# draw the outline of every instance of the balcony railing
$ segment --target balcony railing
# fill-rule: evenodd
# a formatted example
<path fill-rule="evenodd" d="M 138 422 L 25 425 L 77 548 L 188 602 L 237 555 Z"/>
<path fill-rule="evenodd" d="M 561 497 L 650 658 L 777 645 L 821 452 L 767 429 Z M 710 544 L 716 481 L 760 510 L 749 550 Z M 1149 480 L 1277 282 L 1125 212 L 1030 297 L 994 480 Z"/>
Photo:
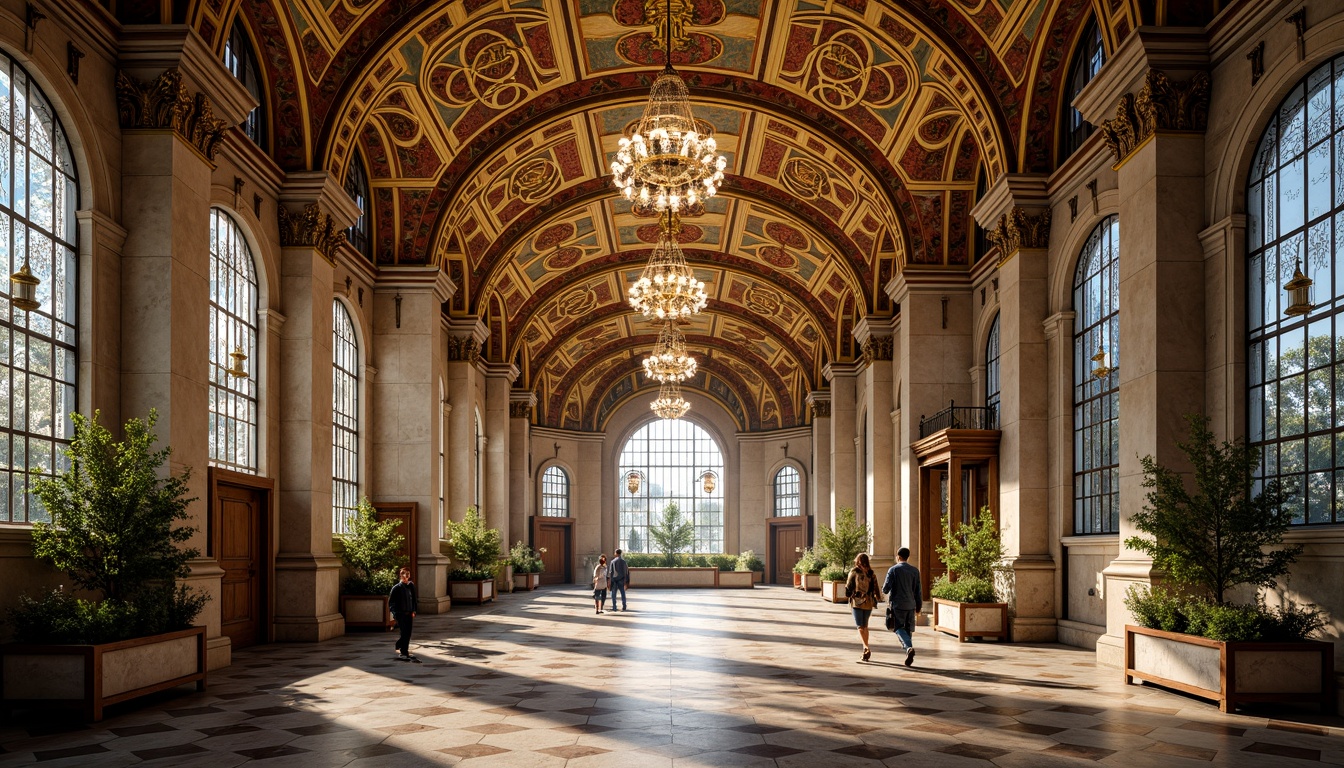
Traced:
<path fill-rule="evenodd" d="M 994 430 L 999 429 L 999 415 L 997 406 L 986 406 L 956 407 L 954 401 L 950 401 L 949 407 L 927 418 L 921 415 L 920 422 L 920 437 L 923 438 L 946 429 Z"/>

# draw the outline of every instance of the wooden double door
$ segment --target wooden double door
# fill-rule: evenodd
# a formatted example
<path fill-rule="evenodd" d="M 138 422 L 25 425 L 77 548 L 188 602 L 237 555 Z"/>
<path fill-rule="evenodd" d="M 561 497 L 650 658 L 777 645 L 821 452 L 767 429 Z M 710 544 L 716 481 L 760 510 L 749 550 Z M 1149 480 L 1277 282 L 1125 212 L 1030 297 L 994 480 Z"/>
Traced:
<path fill-rule="evenodd" d="M 573 560 L 573 532 L 574 518 L 566 518 L 533 516 L 532 545 L 540 554 L 544 567 L 540 580 L 541 585 L 573 584 L 572 564 Z"/>
<path fill-rule="evenodd" d="M 210 535 L 210 545 L 223 572 L 220 593 L 221 634 L 230 638 L 234 649 L 268 642 L 269 616 L 270 553 L 269 540 L 270 502 L 273 485 L 271 480 L 211 467 L 209 481 L 214 523 Z"/>
<path fill-rule="evenodd" d="M 770 583 L 789 585 L 793 584 L 793 568 L 801 556 L 802 549 L 808 546 L 808 533 L 810 517 L 775 518 L 769 522 L 770 532 L 770 545 L 766 565 Z"/>

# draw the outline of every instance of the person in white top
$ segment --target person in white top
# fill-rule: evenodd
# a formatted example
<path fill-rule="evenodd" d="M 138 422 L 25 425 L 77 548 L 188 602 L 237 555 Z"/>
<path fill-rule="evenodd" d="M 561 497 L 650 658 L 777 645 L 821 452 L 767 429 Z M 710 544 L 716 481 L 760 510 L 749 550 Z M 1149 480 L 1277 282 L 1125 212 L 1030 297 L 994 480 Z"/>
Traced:
<path fill-rule="evenodd" d="M 593 595 L 597 614 L 603 613 L 608 585 L 608 574 L 607 559 L 603 553 L 599 558 L 598 564 L 595 566 L 593 574 Z"/>

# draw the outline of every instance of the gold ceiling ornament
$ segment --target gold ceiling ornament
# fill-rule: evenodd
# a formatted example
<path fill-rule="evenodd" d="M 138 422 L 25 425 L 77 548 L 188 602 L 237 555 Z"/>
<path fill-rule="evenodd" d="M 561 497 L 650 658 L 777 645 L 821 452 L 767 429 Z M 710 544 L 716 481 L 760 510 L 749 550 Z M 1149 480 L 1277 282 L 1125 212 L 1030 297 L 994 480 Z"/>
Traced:
<path fill-rule="evenodd" d="M 248 378 L 248 373 L 243 363 L 247 360 L 247 354 L 243 352 L 241 346 L 235 346 L 235 349 L 229 353 L 230 366 L 224 370 L 229 375 L 235 378 Z"/>
<path fill-rule="evenodd" d="M 700 477 L 702 489 L 707 494 L 713 494 L 717 486 L 718 476 L 713 470 L 706 470 Z"/>
<path fill-rule="evenodd" d="M 1282 287 L 1288 292 L 1289 304 L 1284 310 L 1284 314 L 1290 316 L 1301 316 L 1309 314 L 1313 307 L 1310 295 L 1310 290 L 1314 282 L 1302 272 L 1300 259 L 1296 265 L 1293 278 Z"/>
<path fill-rule="evenodd" d="M 31 273 L 26 256 L 24 262 L 19 269 L 10 276 L 10 303 L 15 308 L 27 312 L 39 309 L 42 305 L 36 298 L 36 290 L 41 281 Z"/>
<path fill-rule="evenodd" d="M 650 403 L 650 408 L 660 419 L 673 420 L 683 417 L 690 409 L 690 404 L 681 396 L 679 386 L 674 379 L 661 384 L 658 397 Z"/>
<path fill-rule="evenodd" d="M 653 316 L 660 320 L 683 318 L 700 312 L 707 305 L 707 296 L 703 282 L 697 279 L 688 264 L 676 238 L 681 229 L 679 217 L 670 208 L 665 214 L 653 254 L 637 282 L 628 289 L 628 300 L 633 309 L 646 317 Z"/>
<path fill-rule="evenodd" d="M 672 320 L 666 320 L 651 355 L 643 360 L 644 371 L 647 377 L 661 383 L 685 381 L 695 375 L 697 365 L 696 359 L 688 354 L 684 338 Z"/>
<path fill-rule="evenodd" d="M 665 29 L 665 67 L 652 85 L 650 97 L 640 121 L 630 136 L 621 138 L 611 168 L 615 185 L 628 201 L 660 211 L 678 211 L 684 206 L 692 206 L 714 195 L 723 182 L 727 160 L 719 153 L 710 126 L 693 118 L 687 86 L 671 65 L 672 2 L 668 1 Z"/>

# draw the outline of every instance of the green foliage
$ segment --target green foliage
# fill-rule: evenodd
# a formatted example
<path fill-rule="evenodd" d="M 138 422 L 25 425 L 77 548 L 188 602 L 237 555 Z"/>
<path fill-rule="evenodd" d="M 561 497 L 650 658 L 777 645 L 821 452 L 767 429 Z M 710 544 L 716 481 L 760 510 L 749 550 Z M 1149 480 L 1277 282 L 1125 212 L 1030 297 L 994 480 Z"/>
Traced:
<path fill-rule="evenodd" d="M 68 470 L 54 477 L 33 477 L 32 493 L 51 516 L 51 523 L 35 523 L 32 532 L 34 555 L 68 574 L 80 587 L 98 593 L 100 598 L 132 603 L 188 574 L 187 563 L 200 554 L 198 550 L 181 546 L 189 541 L 195 529 L 174 524 L 187 518 L 187 507 L 197 499 L 187 497 L 189 470 L 176 477 L 159 477 L 172 449 L 154 450 L 156 411 L 151 410 L 147 420 L 131 419 L 125 423 L 125 441 L 117 442 L 99 422 L 97 410 L 91 419 L 73 412 L 74 438 L 65 453 L 71 463 Z"/>
<path fill-rule="evenodd" d="M 930 589 L 930 596 L 946 600 L 968 603 L 997 603 L 996 589 L 992 581 L 974 576 L 960 576 L 954 581 L 949 580 L 946 574 L 938 577 Z"/>
<path fill-rule="evenodd" d="M 501 541 L 500 531 L 487 527 L 484 520 L 475 506 L 469 506 L 462 522 L 458 523 L 448 520 L 447 525 L 447 535 L 454 552 L 455 560 L 464 567 L 458 570 L 467 570 L 488 575 L 479 578 L 491 578 L 497 565 Z"/>
<path fill-rule="evenodd" d="M 350 532 L 342 537 L 343 547 L 340 556 L 343 563 L 352 573 L 343 581 L 342 592 L 346 594 L 386 594 L 398 580 L 396 569 L 400 566 L 410 564 L 400 562 L 400 550 L 406 539 L 396 531 L 400 525 L 400 520 L 378 520 L 377 512 L 367 498 L 362 497 L 350 522 Z"/>
<path fill-rule="evenodd" d="M 1252 495 L 1252 477 L 1260 461 L 1260 452 L 1241 441 L 1216 443 L 1205 416 L 1188 414 L 1190 441 L 1177 444 L 1193 467 L 1193 493 L 1188 489 L 1183 476 L 1157 462 L 1151 454 L 1141 459 L 1148 504 L 1131 518 L 1136 528 L 1147 536 L 1126 538 L 1126 545 L 1152 557 L 1155 564 L 1175 585 L 1199 591 L 1222 605 L 1227 592 L 1240 584 L 1275 587 L 1277 577 L 1284 575 L 1301 551 L 1301 546 L 1282 547 L 1283 537 L 1292 521 L 1289 492 L 1276 481 L 1267 482 L 1260 493 Z"/>
<path fill-rule="evenodd" d="M 448 581 L 474 581 L 489 580 L 494 578 L 494 573 L 488 569 L 459 568 L 451 570 L 448 574 Z"/>
<path fill-rule="evenodd" d="M 1141 626 L 1173 632 L 1185 633 L 1222 641 L 1257 641 L 1290 642 L 1304 640 L 1325 627 L 1327 622 L 1323 613 L 1314 605 L 1300 606 L 1290 601 L 1280 608 L 1270 609 L 1262 602 L 1251 605 L 1220 604 L 1202 596 L 1183 595 L 1163 586 L 1150 589 L 1134 586 L 1127 591 L 1125 604 Z"/>
<path fill-rule="evenodd" d="M 705 556 L 706 565 L 717 568 L 720 571 L 732 571 L 736 569 L 738 558 L 735 556 L 727 554 L 711 554 Z"/>
<path fill-rule="evenodd" d="M 1005 552 L 1004 547 L 999 537 L 998 525 L 988 507 L 983 507 L 978 516 L 959 526 L 955 533 L 950 530 L 950 520 L 948 515 L 943 515 L 942 524 L 943 545 L 935 548 L 940 559 L 956 579 L 972 578 L 993 585 L 994 575 Z M 992 599 L 984 602 L 996 602 Z"/>
<path fill-rule="evenodd" d="M 845 581 L 847 576 L 846 569 L 835 565 L 827 565 L 820 570 L 820 581 Z"/>
<path fill-rule="evenodd" d="M 8 612 L 7 621 L 13 629 L 16 642 L 36 644 L 102 644 L 190 628 L 207 600 L 207 596 L 183 586 L 161 586 L 141 592 L 139 600 L 133 603 L 117 599 L 95 601 L 80 599 L 60 589 L 45 593 L 37 599 L 21 594 L 18 606 Z"/>
<path fill-rule="evenodd" d="M 826 563 L 811 546 L 803 549 L 800 557 L 793 567 L 793 572 L 803 574 L 819 574 Z"/>
<path fill-rule="evenodd" d="M 1141 626 L 1172 632 L 1186 632 L 1187 619 L 1183 609 L 1186 598 L 1165 588 L 1141 589 L 1137 585 L 1129 587 L 1124 602 L 1126 606 Z"/>
<path fill-rule="evenodd" d="M 694 539 L 694 528 L 692 523 L 683 519 L 678 504 L 672 501 L 664 508 L 662 517 L 658 524 L 649 528 L 649 536 L 652 547 L 663 554 L 666 567 L 675 567 L 677 563 L 677 554 L 690 547 Z"/>
<path fill-rule="evenodd" d="M 658 554 L 633 552 L 624 555 L 624 558 L 627 562 L 628 567 L 662 567 L 665 563 L 665 556 Z"/>
<path fill-rule="evenodd" d="M 858 554 L 867 550 L 871 543 L 871 535 L 866 525 L 857 522 L 854 509 L 842 507 L 838 512 L 834 530 L 824 526 L 819 527 L 817 550 L 823 562 L 840 568 L 847 572 L 851 567 Z"/>
<path fill-rule="evenodd" d="M 627 540 L 627 549 L 629 553 L 639 553 L 643 548 L 643 541 L 637 529 L 631 527 Z"/>
<path fill-rule="evenodd" d="M 541 573 L 545 567 L 539 552 L 519 541 L 511 548 L 508 560 L 512 565 L 515 574 L 522 574 Z"/>
<path fill-rule="evenodd" d="M 758 557 L 754 551 L 749 549 L 741 553 L 737 556 L 734 568 L 736 570 L 743 571 L 764 572 L 764 564 L 760 557 Z"/>

